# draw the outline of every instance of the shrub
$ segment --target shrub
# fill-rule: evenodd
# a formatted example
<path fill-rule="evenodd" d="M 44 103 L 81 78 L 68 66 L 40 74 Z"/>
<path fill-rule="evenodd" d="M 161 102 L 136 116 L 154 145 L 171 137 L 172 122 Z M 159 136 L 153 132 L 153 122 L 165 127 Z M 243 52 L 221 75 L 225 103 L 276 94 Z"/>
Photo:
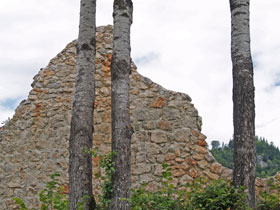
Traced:
<path fill-rule="evenodd" d="M 185 185 L 176 187 L 171 183 L 173 179 L 171 171 L 173 170 L 166 164 L 163 164 L 163 171 L 160 180 L 158 189 L 154 192 L 147 190 L 147 184 L 144 184 L 137 188 L 131 190 L 131 196 L 128 202 L 131 202 L 132 210 L 229 210 L 233 209 L 238 210 L 249 210 L 246 200 L 247 195 L 244 187 L 237 189 L 234 188 L 231 182 L 222 179 L 218 180 L 210 181 L 204 178 L 199 178 Z M 51 175 L 51 181 L 47 182 L 44 189 L 39 194 L 40 206 L 40 210 L 68 210 L 68 196 L 63 194 L 64 188 L 59 184 L 58 180 L 59 174 L 55 173 Z M 102 190 L 96 210 L 104 210 L 108 209 L 112 193 L 112 188 L 111 179 L 114 168 L 112 160 L 112 153 L 105 156 L 103 156 L 96 151 L 91 154 L 96 157 L 97 155 L 101 157 L 99 165 L 104 171 L 106 175 L 101 175 L 101 173 L 94 174 L 102 180 L 103 180 Z M 280 209 L 280 189 L 279 184 L 271 182 L 269 190 L 258 193 L 258 203 L 257 210 L 276 210 Z M 29 210 L 20 198 L 13 198 L 21 210 Z M 77 206 L 77 210 L 84 210 L 84 202 L 79 202 Z M 88 199 L 86 197 L 82 199 Z"/>
<path fill-rule="evenodd" d="M 182 201 L 184 195 L 186 191 L 184 190 L 177 190 L 172 184 L 167 183 L 172 180 L 171 168 L 169 168 L 167 164 L 163 164 L 163 171 L 161 177 L 161 181 L 157 191 L 153 192 L 146 190 L 147 184 L 143 184 L 138 188 L 132 190 L 131 198 L 130 201 L 132 205 L 132 210 L 145 210 L 149 209 L 156 210 L 181 210 L 185 209 L 184 205 Z"/>
<path fill-rule="evenodd" d="M 195 180 L 192 184 L 188 184 L 188 188 L 191 190 L 187 193 L 188 197 L 186 202 L 187 210 L 222 210 L 226 209 L 228 210 L 232 209 L 241 210 L 245 210 L 250 209 L 246 203 L 246 199 L 247 195 L 244 187 L 237 189 L 234 188 L 231 182 L 222 179 L 218 180 L 214 180 L 209 182 L 209 180 L 202 178 Z"/>
<path fill-rule="evenodd" d="M 272 179 L 268 181 L 269 189 L 262 191 L 260 191 L 257 198 L 258 202 L 257 209 L 260 210 L 279 210 L 280 208 L 280 188 L 279 183 L 273 183 L 273 181 Z"/>
<path fill-rule="evenodd" d="M 68 209 L 68 196 L 64 194 L 63 195 L 64 187 L 60 185 L 58 181 L 58 177 L 61 175 L 57 173 L 53 173 L 50 177 L 52 181 L 47 182 L 44 189 L 39 193 L 40 206 L 40 210 L 47 210 L 51 209 L 60 210 L 64 210 Z M 28 210 L 28 209 L 23 201 L 19 198 L 14 198 L 15 202 L 19 205 L 20 209 L 21 210 Z M 36 209 L 31 209 L 34 210 L 38 210 Z"/>
<path fill-rule="evenodd" d="M 245 192 L 245 188 L 241 187 L 240 189 L 236 190 L 229 181 L 223 180 L 224 179 L 211 181 L 204 178 L 199 178 L 190 183 L 185 186 L 179 186 L 176 188 L 171 184 L 167 184 L 172 180 L 171 169 L 164 163 L 161 183 L 161 185 L 156 192 L 151 192 L 144 189 L 146 185 L 142 185 L 140 188 L 132 190 L 131 202 L 132 204 L 132 210 L 148 210 L 146 209 L 155 210 L 226 210 L 234 209 L 239 210 L 248 210 L 250 209 L 246 203 L 247 194 Z"/>
<path fill-rule="evenodd" d="M 95 177 L 99 178 L 103 181 L 102 188 L 102 192 L 98 197 L 99 201 L 96 208 L 99 210 L 108 209 L 112 196 L 113 191 L 112 180 L 112 175 L 115 170 L 114 167 L 114 162 L 112 161 L 112 157 L 115 153 L 116 152 L 111 152 L 106 155 L 102 155 L 98 150 L 95 150 L 91 151 L 92 156 L 95 157 L 100 156 L 99 167 L 103 169 L 105 173 L 105 175 L 103 175 L 99 172 L 95 173 Z"/>

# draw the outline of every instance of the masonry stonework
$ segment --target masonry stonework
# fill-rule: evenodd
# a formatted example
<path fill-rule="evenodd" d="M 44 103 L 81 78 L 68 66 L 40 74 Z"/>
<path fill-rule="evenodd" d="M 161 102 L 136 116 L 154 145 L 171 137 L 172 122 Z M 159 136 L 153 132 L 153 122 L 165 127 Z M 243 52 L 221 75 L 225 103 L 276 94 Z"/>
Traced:
<path fill-rule="evenodd" d="M 68 145 L 76 68 L 76 41 L 73 41 L 34 77 L 33 88 L 30 92 L 28 98 L 20 103 L 12 119 L 0 128 L 0 209 L 15 209 L 12 197 L 21 197 L 31 207 L 38 207 L 37 195 L 49 179 L 50 174 L 56 171 L 61 174 L 61 180 L 67 192 L 68 172 Z M 134 64 L 132 64 L 132 72 L 130 78 L 130 112 L 134 133 L 132 137 L 132 180 L 133 186 L 138 186 L 143 183 L 149 183 L 148 186 L 151 190 L 156 189 L 162 169 L 161 165 L 165 162 L 172 167 L 172 172 L 174 185 L 183 184 L 201 176 L 205 176 L 211 179 L 231 178 L 231 170 L 223 167 L 217 163 L 206 147 L 206 136 L 201 133 L 202 121 L 189 96 L 185 94 L 167 90 L 138 73 Z M 96 76 L 96 96 L 94 116 L 94 134 L 93 139 L 94 147 L 99 149 L 104 154 L 111 150 L 111 97 L 110 65 L 112 53 L 112 26 L 97 27 Z M 95 195 L 99 192 L 101 184 L 100 180 L 94 179 L 94 185 Z M 98 171 L 98 158 L 93 158 L 93 171 Z"/>

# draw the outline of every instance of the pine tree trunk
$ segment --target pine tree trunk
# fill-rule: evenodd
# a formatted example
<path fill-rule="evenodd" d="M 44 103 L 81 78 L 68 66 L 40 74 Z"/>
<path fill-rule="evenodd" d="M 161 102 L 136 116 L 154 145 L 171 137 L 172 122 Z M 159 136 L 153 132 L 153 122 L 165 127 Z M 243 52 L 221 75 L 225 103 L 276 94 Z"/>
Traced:
<path fill-rule="evenodd" d="M 91 210 L 95 209 L 95 201 L 93 197 L 92 186 L 92 159 L 91 155 L 88 151 L 92 149 L 93 123 L 93 116 L 95 95 L 94 78 L 95 69 L 96 29 L 95 21 L 96 5 L 96 0 L 81 0 L 80 9 L 80 21 L 78 42 L 77 49 L 77 54 L 78 58 L 77 63 L 77 74 L 75 88 L 75 93 L 73 107 L 69 146 L 69 195 L 69 210 L 76 210 L 78 202 L 84 202 L 85 205 L 84 210 Z"/>
<path fill-rule="evenodd" d="M 114 0 L 114 14 L 113 12 L 114 21 L 113 38 L 114 36 L 113 47 L 113 53 L 111 67 L 112 91 L 112 151 L 117 153 L 113 155 L 113 159 L 115 170 L 112 177 L 113 193 L 109 210 L 130 210 L 130 203 L 122 199 L 124 198 L 128 199 L 130 197 L 131 175 L 131 167 L 130 163 L 131 149 L 131 141 L 132 129 L 130 121 L 129 108 L 129 92 L 130 86 L 129 81 L 129 76 L 131 72 L 131 62 L 130 53 L 131 49 L 130 44 L 130 27 L 132 23 L 132 18 L 133 6 L 131 0 Z"/>
<path fill-rule="evenodd" d="M 231 18 L 232 29 L 231 30 L 231 49 L 233 68 L 233 113 L 234 133 L 233 182 L 236 188 L 244 185 L 248 190 L 248 203 L 250 207 L 255 208 L 256 204 L 255 186 L 256 166 L 255 130 L 255 115 L 254 92 L 253 69 L 253 65 L 251 56 L 250 43 L 249 14 L 249 0 L 230 0 Z"/>

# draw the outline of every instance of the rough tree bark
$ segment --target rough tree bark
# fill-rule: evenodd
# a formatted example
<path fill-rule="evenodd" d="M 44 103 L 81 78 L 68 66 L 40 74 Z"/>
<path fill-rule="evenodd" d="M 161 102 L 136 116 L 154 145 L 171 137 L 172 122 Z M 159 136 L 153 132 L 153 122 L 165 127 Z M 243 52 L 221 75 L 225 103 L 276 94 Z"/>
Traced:
<path fill-rule="evenodd" d="M 248 204 L 254 209 L 256 205 L 255 186 L 256 153 L 255 142 L 255 113 L 254 92 L 253 69 L 253 65 L 251 56 L 250 43 L 249 12 L 249 0 L 230 0 L 231 20 L 231 51 L 233 67 L 233 115 L 234 133 L 233 182 L 236 188 L 243 186 L 247 187 L 248 191 Z"/>
<path fill-rule="evenodd" d="M 113 39 L 113 51 L 111 67 L 112 91 L 112 151 L 117 153 L 113 155 L 113 159 L 115 170 L 112 177 L 113 193 L 109 210 L 126 210 L 130 209 L 130 203 L 122 199 L 130 197 L 131 175 L 130 157 L 131 155 L 131 141 L 132 129 L 130 121 L 129 108 L 129 91 L 130 87 L 129 80 L 129 76 L 131 72 L 131 62 L 130 53 L 131 49 L 130 44 L 130 27 L 132 23 L 133 4 L 131 0 L 114 0 L 114 10 L 113 14 L 114 20 Z"/>
<path fill-rule="evenodd" d="M 73 107 L 69 146 L 69 195 L 69 210 L 77 210 L 77 203 L 85 201 L 85 210 L 91 210 L 95 209 L 95 201 L 93 197 L 92 186 L 92 159 L 91 155 L 88 151 L 92 149 L 93 123 L 93 117 L 95 94 L 95 85 L 94 81 L 95 67 L 96 31 L 95 17 L 96 9 L 96 0 L 81 0 L 80 9 L 80 19 L 79 34 L 77 48 L 77 74 L 75 88 L 75 93 Z"/>

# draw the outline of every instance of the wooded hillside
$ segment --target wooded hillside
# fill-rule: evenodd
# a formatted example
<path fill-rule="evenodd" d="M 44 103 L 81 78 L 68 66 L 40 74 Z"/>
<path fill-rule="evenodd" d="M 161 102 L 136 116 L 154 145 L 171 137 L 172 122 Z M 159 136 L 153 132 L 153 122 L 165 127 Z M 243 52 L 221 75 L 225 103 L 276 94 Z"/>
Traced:
<path fill-rule="evenodd" d="M 257 162 L 256 173 L 257 177 L 266 178 L 264 177 L 272 176 L 276 174 L 276 172 L 280 171 L 280 153 L 279 148 L 274 145 L 273 142 L 270 142 L 266 139 L 262 137 L 256 137 L 256 150 Z M 224 166 L 232 169 L 233 157 L 233 147 L 234 149 L 233 143 L 234 145 L 233 140 L 230 140 L 228 144 L 221 143 L 218 141 L 212 141 L 211 144 L 212 148 L 210 150 L 218 162 L 222 164 Z"/>

